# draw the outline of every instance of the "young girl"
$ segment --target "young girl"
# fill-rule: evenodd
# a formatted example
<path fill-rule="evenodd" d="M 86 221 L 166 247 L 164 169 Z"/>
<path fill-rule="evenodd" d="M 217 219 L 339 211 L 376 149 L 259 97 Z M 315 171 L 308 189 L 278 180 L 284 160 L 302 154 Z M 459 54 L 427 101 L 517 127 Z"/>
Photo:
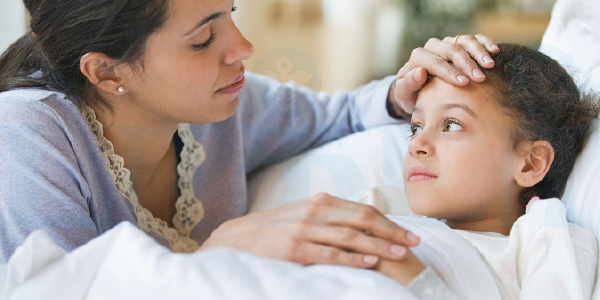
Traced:
<path fill-rule="evenodd" d="M 598 113 L 598 107 L 587 98 L 582 100 L 574 82 L 559 64 L 541 53 L 521 46 L 506 44 L 500 46 L 501 52 L 495 56 L 496 67 L 486 72 L 488 80 L 481 84 L 470 84 L 465 87 L 454 87 L 433 76 L 419 94 L 411 121 L 411 138 L 403 169 L 405 189 L 411 211 L 415 214 L 441 220 L 463 238 L 470 242 L 480 254 L 495 277 L 502 294 L 508 299 L 529 299 L 533 296 L 545 299 L 582 299 L 590 297 L 594 282 L 597 257 L 597 247 L 594 237 L 582 227 L 566 223 L 565 208 L 559 200 L 576 157 L 584 145 L 586 131 Z M 409 249 L 408 258 L 402 262 L 380 262 L 377 269 L 406 285 L 421 298 L 449 297 L 447 287 L 431 268 L 420 261 L 424 257 L 413 254 Z"/>

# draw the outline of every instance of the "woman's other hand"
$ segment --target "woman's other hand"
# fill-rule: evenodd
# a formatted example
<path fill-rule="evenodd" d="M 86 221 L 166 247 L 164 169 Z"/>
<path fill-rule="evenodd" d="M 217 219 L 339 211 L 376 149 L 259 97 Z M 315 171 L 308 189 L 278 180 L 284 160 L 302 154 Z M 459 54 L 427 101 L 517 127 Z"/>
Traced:
<path fill-rule="evenodd" d="M 455 37 L 447 37 L 442 40 L 431 38 L 424 47 L 413 50 L 409 60 L 400 70 L 397 75 L 397 79 L 390 90 L 389 99 L 393 104 L 398 115 L 407 116 L 411 114 L 415 104 L 417 93 L 426 82 L 428 75 L 435 75 L 447 82 L 461 87 L 472 81 L 479 83 L 485 81 L 485 76 L 477 64 L 485 68 L 491 68 L 495 65 L 490 55 L 501 51 L 493 40 L 483 35 L 460 35 Z"/>
<path fill-rule="evenodd" d="M 420 239 L 389 220 L 373 207 L 344 200 L 325 194 L 319 194 L 310 198 L 298 201 L 270 210 L 251 214 L 226 222 L 214 231 L 208 240 L 203 244 L 202 249 L 219 246 L 229 247 L 259 255 L 308 265 L 320 263 L 342 265 L 363 268 L 373 268 L 380 259 L 399 261 L 405 257 L 408 246 L 416 246 Z"/>
<path fill-rule="evenodd" d="M 411 281 L 425 269 L 425 266 L 413 252 L 408 248 L 405 257 L 402 261 L 395 261 L 381 260 L 374 269 L 381 273 L 395 280 L 402 285 L 406 286 L 411 283 Z"/>

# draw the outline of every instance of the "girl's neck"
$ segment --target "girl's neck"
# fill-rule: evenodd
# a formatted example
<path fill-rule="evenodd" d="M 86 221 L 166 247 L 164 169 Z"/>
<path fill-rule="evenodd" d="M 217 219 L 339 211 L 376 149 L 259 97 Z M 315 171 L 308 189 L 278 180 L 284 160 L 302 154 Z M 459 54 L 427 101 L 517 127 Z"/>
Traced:
<path fill-rule="evenodd" d="M 494 232 L 509 236 L 513 225 L 519 217 L 523 215 L 523 210 L 516 206 L 515 209 L 506 209 L 505 213 L 494 215 L 496 216 L 479 218 L 470 220 L 454 221 L 447 220 L 446 224 L 453 229 L 483 232 Z"/>

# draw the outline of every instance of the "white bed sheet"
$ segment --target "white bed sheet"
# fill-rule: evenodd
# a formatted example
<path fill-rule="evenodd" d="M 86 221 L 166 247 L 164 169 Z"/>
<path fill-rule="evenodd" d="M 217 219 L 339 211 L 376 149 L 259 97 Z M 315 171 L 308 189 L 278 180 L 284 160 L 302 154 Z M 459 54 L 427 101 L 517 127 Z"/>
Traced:
<path fill-rule="evenodd" d="M 124 223 L 68 254 L 54 244 L 45 233 L 38 231 L 31 235 L 10 260 L 8 264 L 0 267 L 0 299 L 59 299 L 63 300 L 74 299 L 258 299 L 262 300 L 277 299 L 415 299 L 406 289 L 383 275 L 374 271 L 328 265 L 304 266 L 283 261 L 267 259 L 224 248 L 202 251 L 192 254 L 175 254 L 158 244 L 154 240 L 131 224 Z M 420 228 L 412 228 L 423 235 L 427 234 L 432 244 L 425 243 L 417 253 L 427 261 L 435 261 L 438 273 L 452 279 L 448 281 L 450 288 L 464 299 L 500 299 L 495 282 L 478 255 L 465 241 L 456 235 L 448 235 L 448 230 L 431 223 L 416 221 Z"/>

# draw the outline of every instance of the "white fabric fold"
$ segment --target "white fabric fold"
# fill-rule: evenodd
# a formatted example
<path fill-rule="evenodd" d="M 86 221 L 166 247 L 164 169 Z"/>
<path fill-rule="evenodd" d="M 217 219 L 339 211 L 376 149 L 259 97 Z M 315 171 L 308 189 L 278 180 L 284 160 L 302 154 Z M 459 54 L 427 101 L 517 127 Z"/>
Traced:
<path fill-rule="evenodd" d="M 66 253 L 57 247 L 44 232 L 38 231 L 31 235 L 2 268 L 0 288 L 0 299 L 150 299 L 356 299 L 415 299 L 404 288 L 385 276 L 374 271 L 327 265 L 307 267 L 292 263 L 258 257 L 248 254 L 223 248 L 197 252 L 192 254 L 175 254 L 129 223 L 124 223 L 70 253 Z"/>
<path fill-rule="evenodd" d="M 129 223 L 123 223 L 69 254 L 57 247 L 45 233 L 40 231 L 33 233 L 0 270 L 0 299 L 157 299 L 177 299 L 182 298 L 207 299 L 416 299 L 408 290 L 391 279 L 375 271 L 327 265 L 304 266 L 283 261 L 268 259 L 224 248 L 212 249 L 189 254 L 177 254 L 162 246 L 142 231 Z M 465 241 L 456 236 L 448 237 L 445 229 L 418 221 L 411 230 L 426 237 L 429 242 L 414 251 L 428 260 L 436 260 L 436 271 L 445 276 L 456 276 L 449 283 L 452 288 L 469 299 L 499 299 L 495 283 L 480 258 Z"/>

